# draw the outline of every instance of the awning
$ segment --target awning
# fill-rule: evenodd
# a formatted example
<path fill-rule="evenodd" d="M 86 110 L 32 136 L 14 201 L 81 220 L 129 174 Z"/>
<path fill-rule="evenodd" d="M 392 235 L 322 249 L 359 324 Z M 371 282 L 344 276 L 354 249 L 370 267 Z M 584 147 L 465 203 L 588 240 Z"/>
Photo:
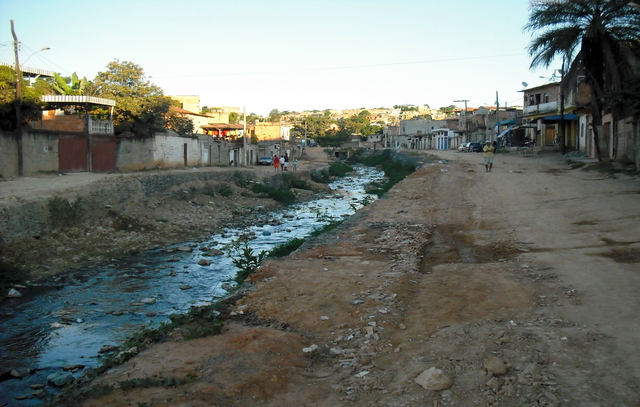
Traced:
<path fill-rule="evenodd" d="M 545 120 L 562 120 L 560 119 L 567 120 L 577 120 L 577 115 L 573 114 L 566 114 L 562 116 L 561 115 L 545 116 L 542 118 Z"/>
<path fill-rule="evenodd" d="M 510 126 L 510 127 L 500 133 L 496 138 L 502 138 L 508 134 L 509 132 L 515 128 L 515 126 Z"/>
<path fill-rule="evenodd" d="M 513 119 L 511 120 L 499 121 L 497 125 L 500 126 L 511 125 L 515 125 L 516 121 L 517 120 Z"/>

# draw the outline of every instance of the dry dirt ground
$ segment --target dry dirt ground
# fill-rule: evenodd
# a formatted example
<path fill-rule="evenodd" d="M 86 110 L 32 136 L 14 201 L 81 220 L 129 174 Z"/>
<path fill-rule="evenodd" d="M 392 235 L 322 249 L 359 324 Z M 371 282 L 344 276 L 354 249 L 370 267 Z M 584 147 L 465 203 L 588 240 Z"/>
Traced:
<path fill-rule="evenodd" d="M 429 151 L 443 161 L 426 165 L 332 232 L 312 240 L 286 258 L 265 261 L 259 272 L 250 277 L 251 290 L 224 313 L 226 320 L 222 334 L 191 340 L 184 339 L 181 330 L 99 377 L 93 384 L 114 385 L 115 391 L 82 402 L 82 406 L 550 406 L 640 406 L 640 295 L 640 231 L 639 178 L 573 170 L 558 156 L 526 157 L 509 154 L 497 155 L 493 172 L 485 173 L 481 154 Z M 441 369 L 443 378 L 419 385 L 414 379 L 430 368 Z M 145 379 L 146 385 L 121 390 L 120 384 Z M 160 385 L 168 378 L 185 380 L 178 386 Z"/>

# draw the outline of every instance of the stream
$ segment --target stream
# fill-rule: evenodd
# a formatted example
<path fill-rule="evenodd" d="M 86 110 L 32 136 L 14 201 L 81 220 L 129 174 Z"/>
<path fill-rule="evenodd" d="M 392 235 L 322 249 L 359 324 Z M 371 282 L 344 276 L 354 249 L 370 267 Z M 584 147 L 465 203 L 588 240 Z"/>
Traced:
<path fill-rule="evenodd" d="M 0 406 L 31 406 L 41 404 L 44 396 L 54 394 L 59 390 L 47 381 L 48 375 L 69 371 L 75 376 L 82 375 L 83 369 L 98 366 L 102 358 L 100 351 L 120 345 L 135 332 L 144 327 L 155 326 L 167 321 L 170 314 L 187 312 L 191 306 L 207 305 L 223 297 L 233 288 L 236 269 L 228 256 L 218 254 L 217 250 L 227 253 L 227 246 L 238 240 L 240 236 L 252 236 L 249 245 L 256 254 L 263 250 L 268 251 L 295 238 L 304 238 L 333 219 L 340 219 L 351 215 L 368 201 L 373 201 L 377 197 L 365 193 L 364 186 L 373 181 L 383 181 L 385 174 L 370 167 L 356 166 L 354 172 L 330 184 L 333 193 L 308 202 L 291 205 L 279 211 L 266 214 L 263 223 L 241 229 L 226 229 L 221 233 L 197 242 L 187 242 L 166 248 L 145 252 L 114 264 L 94 266 L 68 272 L 42 285 L 23 290 L 23 297 L 5 300 L 0 311 L 0 372 L 19 371 L 23 378 L 9 378 L 5 373 L 0 379 Z M 211 264 L 198 265 L 203 258 Z"/>

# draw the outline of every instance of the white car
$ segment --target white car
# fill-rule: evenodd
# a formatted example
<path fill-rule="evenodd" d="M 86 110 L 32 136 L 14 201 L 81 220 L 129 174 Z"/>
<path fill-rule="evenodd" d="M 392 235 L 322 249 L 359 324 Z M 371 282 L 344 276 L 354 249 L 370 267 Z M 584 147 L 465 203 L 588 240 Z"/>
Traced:
<path fill-rule="evenodd" d="M 470 143 L 468 142 L 466 143 L 462 143 L 458 148 L 458 152 L 468 152 Z"/>

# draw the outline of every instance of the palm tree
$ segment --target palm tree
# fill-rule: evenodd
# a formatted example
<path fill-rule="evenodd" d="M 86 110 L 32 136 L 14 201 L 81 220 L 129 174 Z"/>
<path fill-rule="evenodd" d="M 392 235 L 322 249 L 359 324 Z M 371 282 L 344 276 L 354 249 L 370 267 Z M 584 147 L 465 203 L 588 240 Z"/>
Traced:
<path fill-rule="evenodd" d="M 529 55 L 533 57 L 530 68 L 541 66 L 548 67 L 557 56 L 563 58 L 563 71 L 565 59 L 569 66 L 577 68 L 579 65 L 584 70 L 586 84 L 591 88 L 591 105 L 595 145 L 598 160 L 602 160 L 599 144 L 598 127 L 602 125 L 602 115 L 610 112 L 615 116 L 621 114 L 622 103 L 614 100 L 614 95 L 619 94 L 623 87 L 623 82 L 632 75 L 629 56 L 640 48 L 640 10 L 635 3 L 625 0 L 531 0 L 529 21 L 523 30 L 538 34 L 528 46 Z"/>

